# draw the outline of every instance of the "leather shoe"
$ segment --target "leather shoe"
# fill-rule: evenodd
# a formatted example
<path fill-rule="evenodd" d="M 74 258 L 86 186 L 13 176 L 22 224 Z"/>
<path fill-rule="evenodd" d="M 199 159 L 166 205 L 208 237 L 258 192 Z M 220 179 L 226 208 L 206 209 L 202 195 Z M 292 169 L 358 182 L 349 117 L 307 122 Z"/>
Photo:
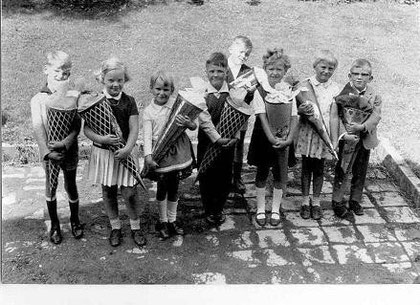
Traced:
<path fill-rule="evenodd" d="M 336 216 L 343 219 L 347 217 L 349 213 L 349 212 L 345 204 L 346 203 L 341 202 L 337 202 L 333 201 L 332 203 L 332 207 L 334 212 Z"/>
<path fill-rule="evenodd" d="M 262 213 L 257 213 L 255 219 L 256 222 L 259 226 L 264 227 L 266 224 L 266 219 L 265 212 L 260 212 Z M 264 215 L 264 218 L 258 218 L 258 215 Z"/>
<path fill-rule="evenodd" d="M 302 205 L 300 211 L 300 216 L 304 219 L 309 219 L 311 215 L 310 210 L 310 206 L 308 205 Z"/>
<path fill-rule="evenodd" d="M 158 231 L 158 236 L 163 240 L 169 238 L 170 236 L 168 229 L 168 222 L 160 222 L 156 224 L 156 231 Z"/>
<path fill-rule="evenodd" d="M 278 226 L 280 224 L 281 220 L 280 214 L 276 212 L 271 212 L 270 225 L 276 227 L 274 226 Z M 278 216 L 278 218 L 274 218 L 271 216 L 276 215 Z"/>
<path fill-rule="evenodd" d="M 59 226 L 55 227 L 52 227 L 50 231 L 50 241 L 55 244 L 60 244 L 62 241 L 62 237 L 61 230 Z"/>
<path fill-rule="evenodd" d="M 168 223 L 168 231 L 171 236 L 178 235 L 184 235 L 184 231 L 182 227 L 181 227 L 175 222 L 172 222 Z"/>
<path fill-rule="evenodd" d="M 315 220 L 318 220 L 322 218 L 322 208 L 319 206 L 312 206 L 311 209 L 312 218 Z"/>
<path fill-rule="evenodd" d="M 364 215 L 364 211 L 362 206 L 356 201 L 350 200 L 349 205 L 349 209 L 353 211 L 354 213 L 355 214 L 359 216 Z"/>
<path fill-rule="evenodd" d="M 214 215 L 212 214 L 211 214 L 206 217 L 206 221 L 211 225 L 215 225 L 216 223 L 216 219 Z"/>
<path fill-rule="evenodd" d="M 145 245 L 146 245 L 147 241 L 145 237 L 143 235 L 140 230 L 131 230 L 131 235 L 134 241 L 137 246 L 141 247 Z"/>
<path fill-rule="evenodd" d="M 71 232 L 75 239 L 79 239 L 83 237 L 84 232 L 83 229 L 83 225 L 78 222 L 71 222 Z"/>
<path fill-rule="evenodd" d="M 121 229 L 112 229 L 109 239 L 110 244 L 112 247 L 116 247 L 120 245 L 122 240 L 122 234 Z"/>
<path fill-rule="evenodd" d="M 215 218 L 216 220 L 216 224 L 219 225 L 223 224 L 226 220 L 226 216 L 222 213 L 218 214 L 217 214 Z"/>

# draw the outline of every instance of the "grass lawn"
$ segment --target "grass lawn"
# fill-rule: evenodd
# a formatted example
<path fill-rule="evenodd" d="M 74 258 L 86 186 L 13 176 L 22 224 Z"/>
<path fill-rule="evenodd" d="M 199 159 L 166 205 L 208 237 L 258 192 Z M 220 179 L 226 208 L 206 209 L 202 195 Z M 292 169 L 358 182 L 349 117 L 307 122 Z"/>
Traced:
<path fill-rule="evenodd" d="M 98 69 L 101 61 L 115 54 L 126 62 L 130 70 L 132 81 L 126 85 L 126 91 L 134 96 L 139 104 L 148 104 L 151 98 L 148 89 L 148 77 L 157 69 L 169 70 L 175 74 L 178 89 L 189 86 L 189 76 L 204 76 L 204 62 L 212 51 L 226 51 L 233 37 L 240 34 L 250 37 L 254 45 L 254 49 L 249 60 L 249 64 L 261 66 L 261 58 L 267 48 L 281 47 L 292 57 L 292 65 L 302 78 L 311 75 L 313 55 L 317 49 L 330 49 L 340 61 L 334 79 L 342 84 L 346 82 L 349 66 L 355 58 L 362 57 L 369 59 L 374 67 L 374 85 L 383 98 L 383 117 L 379 127 L 380 135 L 388 137 L 392 142 L 412 164 L 413 168 L 418 168 L 420 163 L 420 120 L 416 117 L 420 112 L 418 79 L 420 79 L 419 62 L 420 37 L 419 32 L 419 5 L 404 5 L 389 1 L 345 4 L 338 1 L 309 2 L 278 0 L 261 0 L 259 5 L 249 5 L 258 1 L 233 1 L 211 0 L 200 6 L 193 6 L 184 1 L 168 1 L 164 3 L 122 10 L 115 14 L 81 15 L 71 11 L 61 12 L 46 9 L 36 10 L 29 8 L 17 10 L 4 9 L 2 21 L 2 88 L 1 93 L 2 109 L 8 120 L 2 131 L 3 142 L 20 142 L 32 140 L 29 100 L 45 82 L 42 70 L 46 52 L 57 49 L 64 50 L 72 56 L 74 64 L 73 78 L 85 78 L 87 86 L 99 90 L 100 86 L 95 83 L 93 72 Z"/>

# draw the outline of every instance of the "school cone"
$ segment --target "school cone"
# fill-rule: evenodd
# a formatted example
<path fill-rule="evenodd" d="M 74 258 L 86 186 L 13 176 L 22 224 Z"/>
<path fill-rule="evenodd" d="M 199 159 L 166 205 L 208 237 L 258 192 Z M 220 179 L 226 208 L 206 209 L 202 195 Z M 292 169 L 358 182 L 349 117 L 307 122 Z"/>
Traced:
<path fill-rule="evenodd" d="M 122 133 L 115 117 L 112 112 L 112 110 L 104 95 L 99 95 L 95 93 L 87 93 L 80 96 L 78 107 L 78 112 L 88 126 L 96 133 L 102 136 L 109 135 L 116 135 L 119 139 L 118 145 L 109 145 L 108 149 L 114 152 L 121 148 L 125 147 L 125 142 L 122 136 Z M 133 155 L 131 153 L 127 158 L 119 161 L 133 176 L 137 182 L 145 190 L 147 190 L 145 185 L 141 177 Z"/>

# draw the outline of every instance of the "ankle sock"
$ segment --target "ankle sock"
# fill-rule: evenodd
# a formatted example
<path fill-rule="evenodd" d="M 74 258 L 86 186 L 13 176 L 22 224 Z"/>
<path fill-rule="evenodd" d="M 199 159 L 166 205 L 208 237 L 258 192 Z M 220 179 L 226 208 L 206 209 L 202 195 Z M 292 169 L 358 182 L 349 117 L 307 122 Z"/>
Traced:
<path fill-rule="evenodd" d="M 158 205 L 159 209 L 159 218 L 160 222 L 166 222 L 168 221 L 167 210 L 167 201 L 165 198 L 163 201 L 159 201 L 157 200 Z"/>
<path fill-rule="evenodd" d="M 281 189 L 274 188 L 273 193 L 272 211 L 272 218 L 277 219 L 279 219 L 279 214 L 274 214 L 273 213 L 273 212 L 278 213 L 279 213 L 283 194 L 283 190 Z M 274 215 L 274 218 L 273 216 Z"/>
<path fill-rule="evenodd" d="M 265 193 L 266 189 L 265 187 L 261 188 L 256 187 L 256 194 L 257 208 L 257 216 L 255 216 L 259 219 L 261 219 L 265 217 L 266 216 L 261 214 L 259 215 L 258 215 L 259 213 L 263 213 L 265 214 L 265 204 L 266 206 L 265 197 Z"/>
<path fill-rule="evenodd" d="M 167 212 L 168 222 L 172 223 L 173 222 L 176 220 L 177 212 L 178 200 L 176 201 L 169 201 L 168 199 L 167 204 Z"/>
<path fill-rule="evenodd" d="M 140 230 L 140 220 L 139 218 L 135 220 L 130 219 L 130 224 L 131 230 Z"/>
<path fill-rule="evenodd" d="M 309 205 L 310 203 L 310 197 L 308 196 L 303 196 L 302 205 L 302 206 L 305 205 Z"/>
<path fill-rule="evenodd" d="M 110 219 L 111 228 L 114 230 L 115 229 L 121 229 L 121 224 L 120 219 L 116 218 L 118 219 Z"/>
<path fill-rule="evenodd" d="M 312 206 L 320 206 L 320 197 L 313 197 L 312 200 Z"/>

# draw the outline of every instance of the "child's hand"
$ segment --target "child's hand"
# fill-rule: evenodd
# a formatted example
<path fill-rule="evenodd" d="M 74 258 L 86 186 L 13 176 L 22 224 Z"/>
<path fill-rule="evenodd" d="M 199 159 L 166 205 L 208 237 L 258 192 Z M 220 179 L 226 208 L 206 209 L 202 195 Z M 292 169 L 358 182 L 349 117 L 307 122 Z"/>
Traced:
<path fill-rule="evenodd" d="M 358 138 L 360 137 L 354 134 L 350 134 L 346 133 L 348 134 L 343 135 L 343 139 L 348 142 L 355 142 L 359 141 L 360 138 Z"/>
<path fill-rule="evenodd" d="M 155 168 L 159 167 L 157 163 L 153 160 L 152 155 L 147 155 L 145 158 L 145 166 L 148 170 L 146 171 L 157 169 Z"/>
<path fill-rule="evenodd" d="M 223 148 L 229 148 L 234 146 L 237 141 L 237 139 L 220 138 L 215 142 Z"/>
<path fill-rule="evenodd" d="M 314 115 L 314 109 L 313 104 L 308 102 L 303 102 L 298 108 L 298 114 L 303 115 L 309 116 Z"/>
<path fill-rule="evenodd" d="M 63 154 L 59 152 L 54 151 L 50 152 L 47 156 L 48 159 L 54 161 L 56 163 L 60 163 L 62 162 L 64 158 L 64 154 Z"/>
<path fill-rule="evenodd" d="M 286 148 L 290 144 L 287 140 L 283 140 L 279 138 L 276 137 L 276 139 L 275 143 L 271 146 L 275 149 L 280 150 Z"/>
<path fill-rule="evenodd" d="M 58 152 L 62 152 L 66 150 L 66 147 L 64 143 L 60 141 L 56 142 L 52 141 L 50 142 L 49 142 L 47 146 L 49 150 Z"/>
<path fill-rule="evenodd" d="M 129 156 L 131 152 L 131 150 L 125 147 L 120 149 L 119 149 L 115 151 L 115 159 L 119 161 L 126 159 Z"/>
<path fill-rule="evenodd" d="M 248 92 L 247 90 L 243 88 L 240 88 L 234 89 L 233 88 L 229 90 L 230 96 L 235 103 L 239 103 L 243 101 Z"/>
<path fill-rule="evenodd" d="M 196 124 L 190 119 L 191 118 L 185 115 L 177 115 L 176 119 L 176 123 L 178 126 L 185 127 L 191 130 L 195 129 L 196 128 Z"/>
<path fill-rule="evenodd" d="M 111 135 L 111 134 L 102 137 L 102 144 L 108 145 L 115 146 L 119 143 L 119 137 L 115 135 Z"/>
<path fill-rule="evenodd" d="M 365 128 L 363 124 L 354 123 L 350 123 L 348 126 L 348 130 L 349 132 L 354 134 L 364 131 Z"/>

